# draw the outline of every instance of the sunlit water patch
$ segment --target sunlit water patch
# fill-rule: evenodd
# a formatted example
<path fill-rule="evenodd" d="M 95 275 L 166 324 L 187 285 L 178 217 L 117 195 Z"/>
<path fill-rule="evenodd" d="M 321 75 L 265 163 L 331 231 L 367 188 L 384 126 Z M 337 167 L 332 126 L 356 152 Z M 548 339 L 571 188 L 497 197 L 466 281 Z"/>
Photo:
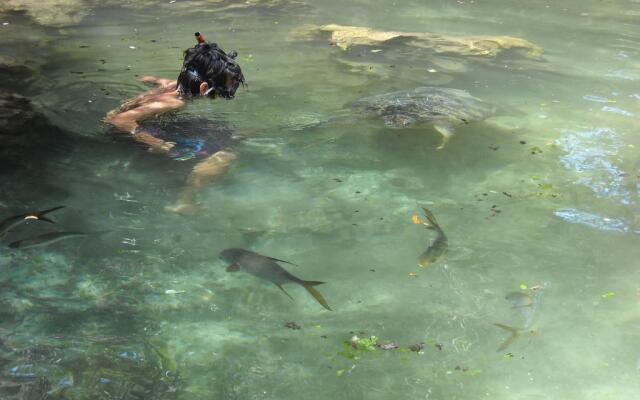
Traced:
<path fill-rule="evenodd" d="M 640 230 L 634 230 L 629 222 L 621 219 L 612 218 L 576 209 L 559 209 L 554 212 L 555 215 L 569 222 L 580 224 L 607 231 L 622 232 L 630 232 L 640 234 Z"/>
<path fill-rule="evenodd" d="M 602 197 L 613 198 L 625 204 L 630 204 L 633 200 L 631 192 L 623 185 L 625 173 L 616 163 L 616 157 L 625 143 L 612 128 L 595 128 L 577 131 L 563 130 L 563 136 L 555 142 L 568 154 L 561 157 L 561 161 L 564 166 L 577 172 L 578 176 L 576 182 L 591 188 L 595 194 Z"/>

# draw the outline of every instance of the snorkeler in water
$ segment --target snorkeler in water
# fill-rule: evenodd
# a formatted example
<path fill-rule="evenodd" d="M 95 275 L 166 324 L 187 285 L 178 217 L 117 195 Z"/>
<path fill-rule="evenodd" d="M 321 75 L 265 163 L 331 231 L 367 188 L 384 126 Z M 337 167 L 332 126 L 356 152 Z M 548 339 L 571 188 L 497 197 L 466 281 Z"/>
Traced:
<path fill-rule="evenodd" d="M 125 102 L 120 107 L 109 112 L 104 121 L 114 126 L 118 131 L 129 134 L 137 141 L 148 145 L 151 152 L 168 154 L 174 158 L 183 159 L 193 157 L 200 158 L 187 179 L 186 186 L 181 192 L 175 205 L 167 208 L 172 211 L 189 213 L 197 210 L 196 198 L 198 190 L 226 170 L 232 160 L 237 156 L 226 147 L 228 140 L 217 138 L 215 133 L 206 137 L 186 138 L 179 135 L 172 135 L 149 128 L 143 121 L 182 108 L 188 99 L 203 97 L 233 99 L 240 84 L 244 85 L 245 80 L 240 67 L 235 60 L 237 53 L 233 51 L 227 54 L 217 44 L 208 42 L 197 31 L 195 35 L 198 43 L 185 51 L 183 65 L 177 80 L 166 79 L 150 76 L 142 76 L 139 80 L 157 86 Z"/>

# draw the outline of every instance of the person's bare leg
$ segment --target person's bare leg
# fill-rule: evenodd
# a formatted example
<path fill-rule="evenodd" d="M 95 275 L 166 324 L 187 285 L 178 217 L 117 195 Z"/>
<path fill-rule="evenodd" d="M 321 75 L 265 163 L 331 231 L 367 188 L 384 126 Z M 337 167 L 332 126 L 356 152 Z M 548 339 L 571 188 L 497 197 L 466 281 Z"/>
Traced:
<path fill-rule="evenodd" d="M 194 213 L 198 211 L 198 205 L 196 199 L 197 195 L 201 188 L 207 185 L 211 182 L 219 175 L 225 172 L 230 164 L 237 156 L 229 151 L 219 151 L 195 165 L 186 182 L 185 186 L 180 193 L 177 201 L 175 205 L 166 207 L 168 211 L 180 213 Z"/>

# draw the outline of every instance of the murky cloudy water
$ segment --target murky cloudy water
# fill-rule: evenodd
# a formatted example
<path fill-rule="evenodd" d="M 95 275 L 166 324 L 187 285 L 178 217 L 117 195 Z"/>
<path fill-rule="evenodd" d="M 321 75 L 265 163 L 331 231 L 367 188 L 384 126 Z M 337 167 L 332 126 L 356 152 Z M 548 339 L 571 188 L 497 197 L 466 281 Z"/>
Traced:
<path fill-rule="evenodd" d="M 67 137 L 43 153 L 23 155 L 22 167 L 3 171 L 0 189 L 0 219 L 23 212 L 66 205 L 50 215 L 58 224 L 28 223 L 8 233 L 0 258 L 0 399 L 542 399 L 640 399 L 640 233 L 638 116 L 640 109 L 640 3 L 634 0 L 553 2 L 447 1 L 234 1 L 78 2 L 10 1 L 0 7 L 0 61 L 30 67 L 31 77 L 5 81 L 10 90 L 20 90 Z M 228 51 L 235 49 L 248 84 L 233 100 L 194 100 L 178 113 L 181 118 L 206 118 L 229 126 L 241 140 L 233 146 L 239 157 L 227 172 L 200 192 L 201 211 L 193 216 L 168 213 L 194 164 L 150 153 L 141 145 L 117 138 L 101 120 L 107 112 L 146 88 L 136 75 L 178 76 L 183 50 L 191 46 L 196 29 Z M 445 150 L 436 150 L 441 136 L 429 123 L 396 130 L 349 107 L 360 98 L 423 86 L 463 89 L 499 108 L 495 116 L 461 125 Z M 293 303 L 272 284 L 242 273 L 227 273 L 217 254 L 227 247 L 241 247 L 298 264 L 282 266 L 301 279 L 327 282 L 318 288 L 334 310 L 326 312 L 302 287 L 287 285 Z M 417 40 L 397 38 L 384 43 L 345 44 L 317 27 L 330 24 L 365 27 L 387 32 L 431 33 L 456 38 L 488 36 L 497 54 L 469 55 L 465 46 L 440 52 Z M 422 206 L 433 212 L 448 238 L 448 253 L 424 269 L 417 260 L 437 235 L 411 219 L 424 219 Z M 8 249 L 7 243 L 54 229 L 105 233 L 25 250 Z M 497 36 L 525 39 L 531 47 L 511 48 Z M 494 324 L 522 328 L 507 348 L 498 351 L 512 333 Z M 517 291 L 533 304 L 513 305 L 505 296 Z M 379 345 L 397 343 L 398 350 L 366 344 L 373 335 Z"/>

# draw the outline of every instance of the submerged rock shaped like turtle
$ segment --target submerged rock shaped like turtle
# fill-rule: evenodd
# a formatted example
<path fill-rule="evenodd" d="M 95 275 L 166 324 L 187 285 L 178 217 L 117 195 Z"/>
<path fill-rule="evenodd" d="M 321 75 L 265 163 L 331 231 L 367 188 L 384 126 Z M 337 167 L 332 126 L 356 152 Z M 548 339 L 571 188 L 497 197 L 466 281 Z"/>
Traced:
<path fill-rule="evenodd" d="M 456 126 L 483 120 L 495 114 L 497 110 L 496 106 L 473 96 L 464 90 L 436 87 L 420 87 L 410 90 L 393 92 L 362 98 L 353 104 L 354 110 L 369 116 L 382 118 L 386 125 L 392 128 L 406 128 L 418 123 L 424 123 L 432 125 L 443 137 L 442 142 L 438 149 L 443 149 L 454 133 Z"/>

